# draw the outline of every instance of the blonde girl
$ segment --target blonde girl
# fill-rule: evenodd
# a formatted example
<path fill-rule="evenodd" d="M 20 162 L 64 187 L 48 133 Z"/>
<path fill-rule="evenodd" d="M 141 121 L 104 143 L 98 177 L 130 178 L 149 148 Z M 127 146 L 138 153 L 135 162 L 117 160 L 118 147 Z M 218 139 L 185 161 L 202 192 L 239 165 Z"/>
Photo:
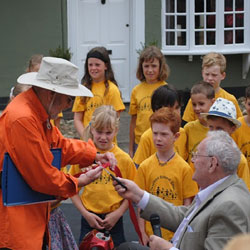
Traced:
<path fill-rule="evenodd" d="M 80 242 L 87 233 L 93 229 L 104 230 L 104 229 L 109 230 L 113 239 L 115 246 L 116 246 L 125 241 L 123 227 L 123 215 L 128 207 L 128 202 L 118 195 L 114 188 L 112 178 L 103 170 L 101 177 L 92 183 L 84 187 L 81 197 L 77 195 L 72 198 L 73 202 L 82 215 L 81 222 Z M 118 167 L 123 177 L 129 179 L 133 180 L 136 173 L 136 169 L 134 163 L 127 153 L 120 149 L 117 145 L 113 143 L 113 139 L 118 132 L 119 122 L 119 118 L 117 113 L 112 106 L 103 105 L 94 111 L 90 125 L 86 128 L 85 139 L 91 138 L 93 140 L 98 152 L 111 152 L 116 156 Z M 74 175 L 80 172 L 80 165 L 74 165 L 69 170 L 70 174 Z M 107 169 L 113 174 L 116 175 L 111 169 Z"/>
<path fill-rule="evenodd" d="M 107 50 L 103 47 L 95 47 L 88 52 L 85 63 L 85 73 L 82 79 L 82 84 L 91 90 L 94 96 L 92 98 L 80 97 L 76 97 L 73 107 L 72 111 L 74 112 L 74 124 L 77 131 L 80 137 L 83 138 L 84 136 L 84 129 L 89 123 L 91 119 L 93 113 L 95 109 L 102 105 L 112 105 L 117 112 L 119 112 L 125 109 L 117 83 L 115 79 L 111 64 L 110 58 Z"/>
<path fill-rule="evenodd" d="M 150 127 L 149 117 L 153 112 L 151 108 L 151 96 L 155 89 L 165 84 L 169 74 L 169 68 L 167 64 L 164 56 L 161 52 L 160 49 L 154 46 L 149 46 L 144 49 L 140 55 L 136 76 L 141 81 L 138 85 L 133 88 L 131 95 L 129 114 L 131 115 L 130 128 L 130 132 L 129 153 L 132 158 L 139 143 L 140 138 L 144 131 Z"/>

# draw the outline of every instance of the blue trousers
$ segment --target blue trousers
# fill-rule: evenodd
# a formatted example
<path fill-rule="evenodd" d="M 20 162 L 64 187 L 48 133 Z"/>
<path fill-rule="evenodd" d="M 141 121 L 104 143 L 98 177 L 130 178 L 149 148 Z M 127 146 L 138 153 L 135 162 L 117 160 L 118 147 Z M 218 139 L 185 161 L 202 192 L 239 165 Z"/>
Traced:
<path fill-rule="evenodd" d="M 110 233 L 114 243 L 115 247 L 119 246 L 121 243 L 125 242 L 125 239 L 123 225 L 123 217 L 121 217 L 117 222 L 113 228 L 111 229 Z M 79 243 L 80 244 L 83 238 L 86 234 L 94 229 L 95 228 L 91 228 L 88 223 L 82 215 L 81 220 L 81 227 Z M 104 219 L 105 217 L 105 215 L 101 214 L 95 214 L 97 215 L 101 218 Z"/>

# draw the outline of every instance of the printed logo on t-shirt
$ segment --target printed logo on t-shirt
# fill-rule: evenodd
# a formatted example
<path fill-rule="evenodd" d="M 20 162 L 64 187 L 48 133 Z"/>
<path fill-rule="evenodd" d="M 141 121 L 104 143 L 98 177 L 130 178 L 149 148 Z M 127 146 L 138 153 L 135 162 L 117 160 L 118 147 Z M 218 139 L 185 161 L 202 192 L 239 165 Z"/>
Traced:
<path fill-rule="evenodd" d="M 99 95 L 94 95 L 92 98 L 91 97 L 87 103 L 87 105 L 86 110 L 89 111 L 93 111 L 97 108 L 103 105 L 103 98 Z"/>
<path fill-rule="evenodd" d="M 142 111 L 151 111 L 151 96 L 147 96 L 143 98 L 139 101 L 138 107 L 137 105 L 137 110 Z"/>
<path fill-rule="evenodd" d="M 109 184 L 113 185 L 113 181 L 112 178 L 108 173 L 104 172 L 103 172 L 101 176 L 99 178 L 92 182 L 94 184 Z"/>
<path fill-rule="evenodd" d="M 177 193 L 175 185 L 173 180 L 170 178 L 166 176 L 162 176 L 162 175 L 154 179 L 154 180 L 149 191 L 150 193 L 159 197 L 165 200 L 176 200 L 177 198 Z"/>

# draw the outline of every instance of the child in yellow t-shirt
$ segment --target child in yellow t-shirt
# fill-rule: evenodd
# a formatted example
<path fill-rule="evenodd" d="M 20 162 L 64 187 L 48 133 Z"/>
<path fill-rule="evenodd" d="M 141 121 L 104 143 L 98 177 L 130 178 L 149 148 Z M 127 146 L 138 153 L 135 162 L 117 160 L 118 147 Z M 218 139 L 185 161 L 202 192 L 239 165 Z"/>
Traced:
<path fill-rule="evenodd" d="M 248 86 L 245 91 L 245 106 L 246 112 L 247 114 L 237 119 L 240 121 L 241 125 L 232 135 L 233 138 L 243 154 L 246 158 L 248 162 L 248 166 L 250 171 L 250 86 Z"/>
<path fill-rule="evenodd" d="M 140 139 L 141 135 L 150 127 L 149 118 L 152 113 L 151 104 L 151 96 L 154 90 L 160 86 L 165 84 L 169 74 L 169 70 L 164 56 L 161 52 L 160 49 L 154 46 L 149 46 L 144 49 L 140 55 L 136 76 L 137 76 L 137 79 L 141 81 L 138 85 L 133 88 L 131 95 L 129 114 L 131 115 L 130 128 L 129 155 L 133 157 Z"/>
<path fill-rule="evenodd" d="M 93 94 L 93 98 L 81 97 L 76 97 L 72 110 L 74 113 L 74 124 L 77 131 L 80 137 L 83 138 L 84 136 L 84 129 L 89 123 L 91 119 L 93 113 L 95 109 L 102 105 L 112 105 L 117 112 L 123 111 L 125 109 L 117 83 L 115 79 L 109 55 L 107 50 L 103 47 L 95 47 L 88 52 L 85 63 L 85 73 L 82 79 L 82 84 L 91 90 Z"/>
<path fill-rule="evenodd" d="M 203 117 L 206 121 L 207 119 L 207 124 L 210 131 L 217 130 L 223 130 L 229 134 L 230 135 L 238 128 L 242 125 L 241 124 L 236 118 L 236 109 L 234 105 L 231 101 L 222 98 L 218 98 L 211 107 L 208 113 L 204 113 L 200 115 Z M 237 171 L 238 176 L 243 179 L 245 183 L 249 190 L 250 190 L 250 177 L 248 165 L 247 161 L 244 155 L 242 154 L 241 153 L 241 158 Z"/>
<path fill-rule="evenodd" d="M 186 145 L 186 149 L 188 153 L 188 158 L 187 160 L 190 165 L 194 171 L 194 166 L 191 160 L 192 158 L 192 152 L 195 152 L 197 147 L 201 141 L 205 138 L 207 133 L 209 129 L 208 129 L 206 121 L 202 118 L 200 114 L 203 113 L 208 112 L 214 101 L 215 94 L 214 91 L 213 87 L 208 83 L 201 81 L 193 86 L 191 90 L 191 99 L 193 107 L 193 109 L 195 113 L 198 118 L 197 120 L 189 122 L 185 124 L 184 129 L 186 133 L 187 139 Z"/>
<path fill-rule="evenodd" d="M 180 113 L 180 108 L 181 102 L 179 94 L 173 86 L 169 85 L 163 85 L 156 89 L 153 94 L 151 100 L 151 105 L 153 112 L 154 112 L 162 107 L 170 107 Z M 157 151 L 153 142 L 153 138 L 152 129 L 148 128 L 142 135 L 139 142 L 138 147 L 133 158 L 134 161 L 137 166 L 143 161 L 149 157 Z M 184 129 L 180 127 L 180 135 L 177 139 L 174 144 L 175 151 L 186 160 L 187 156 L 186 146 L 186 135 Z"/>
<path fill-rule="evenodd" d="M 86 234 L 95 228 L 99 230 L 105 229 L 110 231 L 115 246 L 116 246 L 125 241 L 123 227 L 123 215 L 128 207 L 128 201 L 123 199 L 115 190 L 113 184 L 113 180 L 107 172 L 103 171 L 99 179 L 98 179 L 84 187 L 81 197 L 77 195 L 72 198 L 73 202 L 82 215 L 81 222 L 80 243 Z M 117 160 L 117 165 L 120 170 L 122 177 L 133 180 L 136 173 L 136 168 L 130 156 L 122 150 L 115 144 L 112 141 L 118 131 L 119 123 L 119 118 L 117 113 L 112 106 L 103 105 L 94 111 L 90 125 L 86 128 L 85 139 L 91 138 L 96 146 L 98 152 L 102 153 L 107 152 L 112 152 Z M 69 171 L 69 173 L 73 175 L 79 173 L 80 171 L 79 165 L 72 165 Z M 110 169 L 108 170 L 114 175 L 116 174 Z"/>
<path fill-rule="evenodd" d="M 179 136 L 179 130 L 181 122 L 181 118 L 179 112 L 171 108 L 163 107 L 154 112 L 150 118 L 151 125 L 153 133 L 153 139 L 157 152 L 141 163 L 138 169 L 135 181 L 140 188 L 167 201 L 172 203 L 177 206 L 182 205 L 189 205 L 198 191 L 197 184 L 192 179 L 192 170 L 188 163 L 174 151 L 174 143 Z M 142 234 L 143 244 L 147 244 L 149 240 L 149 236 L 153 234 L 151 226 L 149 222 L 145 222 L 142 218 L 139 218 L 139 226 Z M 162 228 L 163 239 L 170 240 L 174 233 Z"/>
<path fill-rule="evenodd" d="M 225 79 L 226 75 L 225 71 L 226 69 L 226 59 L 223 54 L 211 52 L 213 53 L 209 53 L 203 57 L 202 64 L 202 75 L 203 81 L 207 82 L 212 85 L 215 91 L 215 99 L 219 98 L 220 97 L 229 100 L 233 102 L 236 108 L 237 113 L 237 117 L 241 117 L 242 115 L 241 111 L 236 98 L 231 94 L 226 91 L 220 87 L 221 81 Z M 191 100 L 190 98 L 185 109 L 182 119 L 187 122 L 196 120 L 197 118 L 193 109 L 193 108 Z"/>

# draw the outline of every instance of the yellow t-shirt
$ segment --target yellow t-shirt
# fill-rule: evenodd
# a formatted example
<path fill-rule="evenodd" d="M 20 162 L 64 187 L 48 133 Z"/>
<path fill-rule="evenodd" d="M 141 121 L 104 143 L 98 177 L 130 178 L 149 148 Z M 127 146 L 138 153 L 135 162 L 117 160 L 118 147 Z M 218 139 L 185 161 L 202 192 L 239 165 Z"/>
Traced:
<path fill-rule="evenodd" d="M 144 131 L 146 131 L 149 127 L 150 129 L 150 123 L 149 119 L 151 115 L 153 112 L 151 108 L 151 97 L 154 91 L 155 90 L 159 87 L 163 85 L 168 84 L 164 81 L 160 81 L 153 84 L 149 84 L 145 82 L 142 82 L 133 88 L 131 95 L 130 105 L 129 112 L 130 115 L 137 115 L 136 124 L 134 134 L 135 132 L 135 143 L 138 144 L 140 140 L 140 138 Z"/>
<path fill-rule="evenodd" d="M 185 198 L 193 197 L 197 194 L 198 190 L 197 184 L 192 180 L 192 176 L 193 172 L 189 165 L 177 154 L 168 162 L 164 166 L 160 166 L 157 158 L 155 153 L 140 164 L 135 180 L 139 187 L 146 191 L 163 199 L 177 206 L 182 205 Z M 172 232 L 162 228 L 161 227 L 163 239 L 170 240 L 174 234 Z M 145 230 L 148 235 L 153 235 L 152 229 L 150 224 L 147 220 L 146 223 Z"/>
<path fill-rule="evenodd" d="M 220 89 L 215 95 L 215 99 L 219 98 L 220 97 L 229 100 L 233 102 L 236 108 L 237 114 L 237 118 L 241 117 L 242 115 L 242 113 L 239 106 L 237 99 L 231 94 L 224 90 L 225 89 L 220 88 Z M 197 119 L 199 119 L 198 118 L 194 112 L 193 109 L 191 98 L 190 98 L 188 102 L 184 111 L 184 113 L 182 119 L 187 122 L 193 121 Z"/>
<path fill-rule="evenodd" d="M 153 140 L 152 128 L 147 129 L 142 135 L 137 149 L 133 158 L 134 162 L 139 165 L 142 162 L 156 152 L 156 149 Z M 187 138 L 185 132 L 183 128 L 180 128 L 179 133 L 180 131 L 180 134 L 179 138 L 175 141 L 174 146 L 175 152 L 176 152 L 185 160 L 187 159 L 186 142 Z"/>
<path fill-rule="evenodd" d="M 63 117 L 63 113 L 61 111 L 58 115 L 58 119 L 59 117 L 62 118 Z M 53 126 L 55 126 L 55 124 L 53 119 L 50 120 L 50 121 Z"/>
<path fill-rule="evenodd" d="M 95 109 L 103 105 L 112 105 L 116 111 L 125 110 L 125 107 L 121 98 L 121 96 L 120 92 L 118 88 L 115 84 L 110 81 L 108 81 L 109 85 L 109 89 L 106 95 L 104 97 L 105 89 L 105 85 L 103 80 L 102 82 L 96 83 L 94 83 L 93 81 L 91 90 L 93 94 L 93 97 L 88 99 L 87 103 L 83 104 L 80 97 L 76 97 L 75 100 L 72 110 L 72 112 L 84 112 L 83 123 L 84 127 L 86 127 L 89 123 L 91 121 L 92 115 Z"/>
<path fill-rule="evenodd" d="M 232 135 L 233 138 L 243 154 L 246 158 L 248 163 L 249 170 L 250 172 L 250 127 L 246 122 L 244 117 L 241 117 L 237 119 L 241 122 L 241 127 L 238 128 Z"/>
<path fill-rule="evenodd" d="M 241 159 L 239 165 L 238 164 L 237 174 L 245 183 L 247 187 L 249 190 L 250 192 L 250 176 L 247 160 L 243 154 L 241 154 Z"/>
<path fill-rule="evenodd" d="M 105 171 L 103 171 L 101 176 L 96 180 L 89 184 L 85 186 L 81 195 L 81 199 L 84 206 L 87 210 L 98 214 L 109 213 L 119 208 L 121 203 L 123 199 L 115 190 L 113 185 L 113 181 L 109 174 Z M 132 160 L 129 155 L 122 150 L 116 145 L 109 151 L 113 153 L 117 161 L 118 167 L 119 168 L 123 178 L 134 180 L 136 173 L 136 169 L 134 164 Z M 72 165 L 69 171 L 70 174 L 74 175 L 80 172 L 79 165 Z M 108 169 L 111 173 L 115 175 L 115 174 L 112 170 Z M 101 153 L 105 153 L 104 152 L 97 150 Z"/>
<path fill-rule="evenodd" d="M 203 126 L 198 119 L 197 120 L 189 122 L 186 125 L 185 123 L 184 129 L 186 133 L 187 138 L 186 149 L 188 153 L 188 162 L 194 171 L 194 166 L 192 162 L 191 163 L 192 156 L 192 152 L 195 151 L 200 142 L 206 137 L 208 131 L 209 131 L 208 127 Z"/>

